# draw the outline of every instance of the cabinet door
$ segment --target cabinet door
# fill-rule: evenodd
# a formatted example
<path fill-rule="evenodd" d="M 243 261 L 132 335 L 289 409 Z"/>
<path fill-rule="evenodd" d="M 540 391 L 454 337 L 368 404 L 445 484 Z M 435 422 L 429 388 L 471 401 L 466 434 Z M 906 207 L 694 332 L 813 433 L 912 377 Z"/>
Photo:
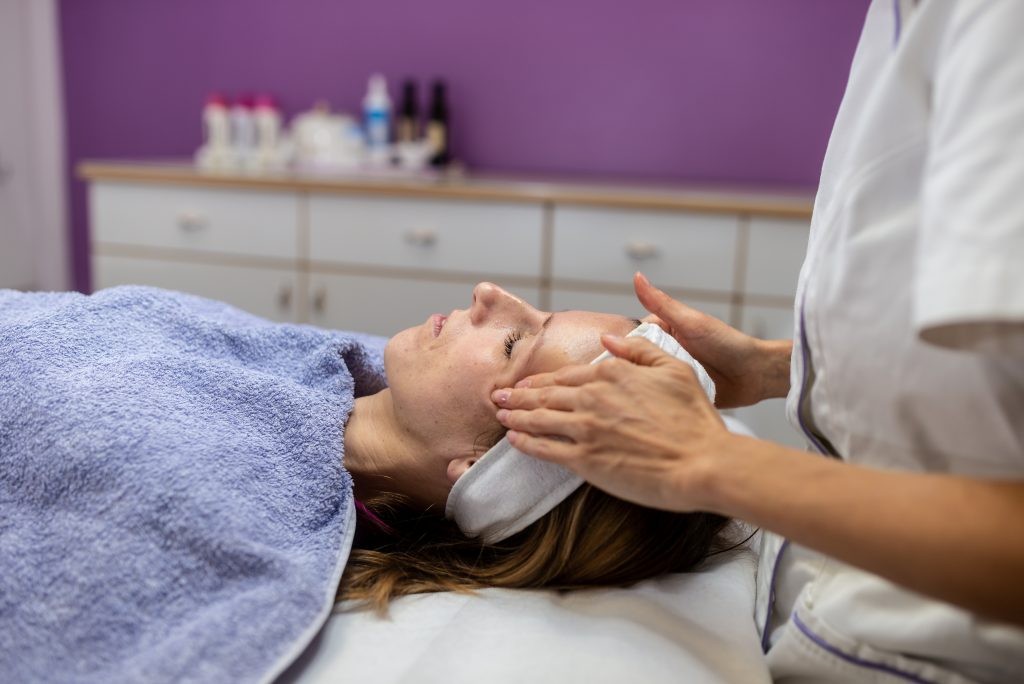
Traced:
<path fill-rule="evenodd" d="M 730 412 L 749 426 L 758 437 L 797 448 L 805 448 L 806 444 L 802 435 L 788 421 L 785 415 L 785 399 L 771 399 L 753 406 L 735 410 Z M 741 329 L 751 335 L 764 339 L 791 339 L 793 335 L 794 316 L 792 308 L 752 306 L 743 306 L 741 313 Z"/>
<path fill-rule="evenodd" d="M 296 321 L 295 310 L 297 290 L 295 274 L 288 270 L 257 268 L 103 255 L 96 255 L 93 260 L 93 283 L 95 289 L 127 284 L 147 285 L 181 291 L 223 301 L 254 314 L 273 320 L 291 322 Z"/>
<path fill-rule="evenodd" d="M 676 211 L 648 211 L 557 207 L 555 211 L 552 277 L 557 284 L 560 280 L 594 281 L 629 286 L 634 271 L 641 270 L 657 285 L 663 288 L 731 292 L 734 287 L 736 245 L 739 221 L 737 216 L 704 214 Z"/>
<path fill-rule="evenodd" d="M 310 322 L 317 326 L 390 336 L 403 329 L 422 324 L 434 313 L 447 314 L 454 309 L 465 309 L 471 305 L 473 282 L 452 282 L 354 275 L 324 274 L 314 273 L 310 279 Z M 538 287 L 511 286 L 506 288 L 536 306 L 539 299 Z"/>
<path fill-rule="evenodd" d="M 634 318 L 642 318 L 648 314 L 633 295 L 586 292 L 555 288 L 551 294 L 551 307 L 553 311 L 570 310 L 583 310 L 619 314 Z M 728 323 L 731 321 L 731 304 L 727 302 L 687 298 L 683 301 L 689 305 Z"/>
<path fill-rule="evenodd" d="M 750 220 L 749 242 L 744 291 L 750 295 L 793 299 L 795 295 L 799 272 L 805 256 L 809 232 L 809 224 L 805 221 L 774 219 L 755 217 Z"/>

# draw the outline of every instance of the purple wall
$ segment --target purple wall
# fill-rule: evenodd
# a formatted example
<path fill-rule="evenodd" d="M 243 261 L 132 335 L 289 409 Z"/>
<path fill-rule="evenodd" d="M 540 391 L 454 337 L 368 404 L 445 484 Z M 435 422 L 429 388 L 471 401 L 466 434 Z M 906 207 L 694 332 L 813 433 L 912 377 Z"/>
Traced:
<path fill-rule="evenodd" d="M 338 109 L 357 111 L 370 72 L 387 74 L 395 97 L 399 78 L 409 75 L 424 81 L 439 74 L 449 81 L 454 153 L 472 168 L 773 185 L 814 186 L 868 0 L 518 0 L 511 2 L 476 0 L 63 0 L 60 5 L 70 167 L 83 158 L 187 157 L 200 140 L 199 112 L 206 92 L 266 91 L 277 95 L 289 116 L 323 97 Z M 76 288 L 89 288 L 84 187 L 72 179 L 72 245 Z"/>

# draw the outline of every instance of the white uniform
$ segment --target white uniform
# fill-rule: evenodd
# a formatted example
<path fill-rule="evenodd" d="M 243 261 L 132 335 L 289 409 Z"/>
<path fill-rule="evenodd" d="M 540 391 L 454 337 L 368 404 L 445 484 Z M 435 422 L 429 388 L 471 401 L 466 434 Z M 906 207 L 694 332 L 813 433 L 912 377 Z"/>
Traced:
<path fill-rule="evenodd" d="M 1024 480 L 1024 0 L 873 0 L 825 160 L 796 301 L 797 325 L 787 412 L 816 450 L 869 466 Z M 777 556 L 778 543 L 769 538 L 762 563 L 759 617 L 764 620 L 771 595 L 776 599 L 765 642 L 773 675 L 781 681 L 849 681 L 1024 682 L 1024 630 L 996 624 L 795 546 Z M 1002 532 L 1019 540 L 1022 520 L 1006 520 Z M 964 562 L 954 547 L 949 558 Z"/>

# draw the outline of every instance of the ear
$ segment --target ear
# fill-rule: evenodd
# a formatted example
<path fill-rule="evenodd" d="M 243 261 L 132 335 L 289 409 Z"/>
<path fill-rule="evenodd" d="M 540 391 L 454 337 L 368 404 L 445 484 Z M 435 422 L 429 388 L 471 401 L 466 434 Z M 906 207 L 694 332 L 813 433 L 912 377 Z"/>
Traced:
<path fill-rule="evenodd" d="M 457 480 L 479 459 L 479 456 L 462 456 L 449 461 L 447 468 L 447 477 L 450 485 L 454 485 Z"/>

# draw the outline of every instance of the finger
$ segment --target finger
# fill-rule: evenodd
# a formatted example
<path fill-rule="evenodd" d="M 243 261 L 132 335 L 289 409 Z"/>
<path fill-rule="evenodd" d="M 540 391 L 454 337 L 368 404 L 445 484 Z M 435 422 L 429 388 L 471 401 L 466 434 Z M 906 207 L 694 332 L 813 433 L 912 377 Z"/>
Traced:
<path fill-rule="evenodd" d="M 497 412 L 497 418 L 502 425 L 509 429 L 539 435 L 574 438 L 579 433 L 578 426 L 579 420 L 577 416 L 569 412 L 546 409 L 526 410 L 514 410 L 502 409 Z"/>
<path fill-rule="evenodd" d="M 515 384 L 516 389 L 525 388 L 538 388 L 556 385 L 569 386 L 578 386 L 593 381 L 595 377 L 592 364 L 566 366 L 556 371 L 527 377 Z"/>
<path fill-rule="evenodd" d="M 674 299 L 661 290 L 652 285 L 643 274 L 638 272 L 634 277 L 634 285 L 637 296 L 642 305 L 652 314 L 676 330 L 685 330 L 688 324 L 694 325 L 694 316 L 702 316 L 700 312 Z M 660 325 L 664 328 L 668 326 Z"/>
<path fill-rule="evenodd" d="M 640 322 L 644 322 L 653 324 L 663 328 L 664 329 L 668 329 L 668 325 L 658 316 L 654 314 L 649 314 L 642 318 Z"/>
<path fill-rule="evenodd" d="M 623 338 L 610 335 L 603 335 L 601 340 L 607 350 L 617 357 L 641 366 L 658 366 L 678 360 L 650 341 L 641 337 L 629 337 Z"/>
<path fill-rule="evenodd" d="M 508 432 L 506 436 L 511 444 L 517 449 L 533 457 L 567 466 L 576 458 L 578 447 L 574 443 L 529 434 L 513 430 Z"/>
<path fill-rule="evenodd" d="M 567 387 L 554 385 L 537 388 L 529 388 L 505 390 L 496 390 L 491 394 L 492 401 L 499 406 L 508 409 L 526 409 L 547 408 L 557 410 L 572 410 L 578 406 L 578 390 L 574 387 Z"/>

